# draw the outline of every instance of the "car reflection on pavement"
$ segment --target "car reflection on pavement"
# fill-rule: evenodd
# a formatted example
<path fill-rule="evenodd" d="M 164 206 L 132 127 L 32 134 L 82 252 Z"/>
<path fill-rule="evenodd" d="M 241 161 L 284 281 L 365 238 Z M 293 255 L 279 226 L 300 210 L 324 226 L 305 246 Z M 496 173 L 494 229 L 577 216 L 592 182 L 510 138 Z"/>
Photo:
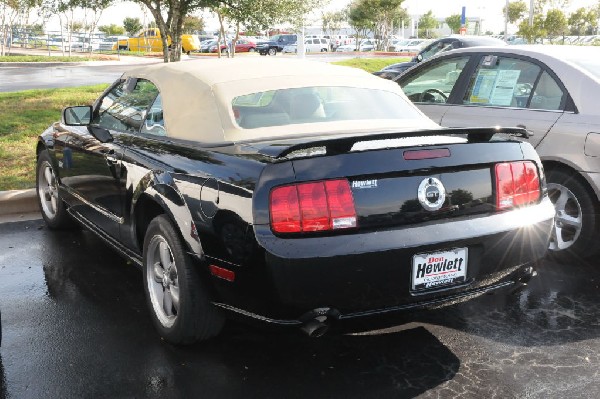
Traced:
<path fill-rule="evenodd" d="M 350 325 L 319 339 L 309 339 L 299 333 L 229 324 L 222 337 L 184 349 L 164 344 L 150 326 L 139 273 L 89 232 L 48 233 L 39 221 L 0 225 L 0 287 L 4 334 L 0 365 L 0 382 L 3 364 L 6 383 L 0 387 L 0 397 L 116 397 L 131 396 L 154 397 L 412 397 L 427 394 L 439 397 L 523 397 L 533 392 L 532 397 L 598 397 L 597 371 L 600 366 L 600 336 L 597 269 L 592 265 L 565 266 L 545 261 L 536 279 L 523 291 L 505 299 L 499 295 L 486 296 L 442 310 L 413 313 L 411 319 L 397 318 L 397 326 L 363 332 L 360 325 Z"/>

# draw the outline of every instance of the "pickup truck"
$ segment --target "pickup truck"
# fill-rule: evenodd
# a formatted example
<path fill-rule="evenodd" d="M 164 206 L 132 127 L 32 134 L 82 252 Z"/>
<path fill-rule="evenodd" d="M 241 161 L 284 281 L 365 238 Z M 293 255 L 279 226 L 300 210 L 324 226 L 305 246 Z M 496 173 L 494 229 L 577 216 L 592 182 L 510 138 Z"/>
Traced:
<path fill-rule="evenodd" d="M 119 50 L 150 52 L 163 52 L 161 33 L 158 28 L 149 28 L 141 31 L 133 37 L 126 39 L 119 40 L 118 45 Z M 188 54 L 193 51 L 200 51 L 200 43 L 196 35 L 182 35 L 181 40 L 183 52 Z M 171 38 L 169 37 L 166 42 L 171 46 Z"/>

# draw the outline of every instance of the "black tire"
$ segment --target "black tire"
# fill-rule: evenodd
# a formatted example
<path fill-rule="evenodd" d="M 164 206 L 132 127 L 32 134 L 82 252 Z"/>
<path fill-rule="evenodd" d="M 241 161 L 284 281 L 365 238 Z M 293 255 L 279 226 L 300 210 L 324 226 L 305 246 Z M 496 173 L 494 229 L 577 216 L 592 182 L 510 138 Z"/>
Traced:
<path fill-rule="evenodd" d="M 272 56 L 276 56 L 277 54 L 277 50 L 273 48 L 270 48 L 268 51 L 268 55 Z"/>
<path fill-rule="evenodd" d="M 249 48 L 248 52 L 250 53 L 254 53 L 256 50 L 253 48 Z"/>
<path fill-rule="evenodd" d="M 172 223 L 166 215 L 159 215 L 151 221 L 146 232 L 143 249 L 143 273 L 146 298 L 153 321 L 160 335 L 167 341 L 173 344 L 190 344 L 200 340 L 205 340 L 218 335 L 224 324 L 224 318 L 222 314 L 210 301 L 208 293 L 200 278 L 200 274 L 189 255 Z"/>
<path fill-rule="evenodd" d="M 47 226 L 51 229 L 55 230 L 72 228 L 76 226 L 74 221 L 67 212 L 67 208 L 61 197 L 58 188 L 58 179 L 50 156 L 47 150 L 42 150 L 38 156 L 36 172 L 36 192 L 38 205 L 43 218 Z"/>
<path fill-rule="evenodd" d="M 598 253 L 599 249 L 597 244 L 599 227 L 598 208 L 596 199 L 578 174 L 559 170 L 549 170 L 546 175 L 549 197 L 555 206 L 556 212 L 550 246 L 550 255 L 557 260 L 566 261 L 571 261 L 590 257 Z"/>

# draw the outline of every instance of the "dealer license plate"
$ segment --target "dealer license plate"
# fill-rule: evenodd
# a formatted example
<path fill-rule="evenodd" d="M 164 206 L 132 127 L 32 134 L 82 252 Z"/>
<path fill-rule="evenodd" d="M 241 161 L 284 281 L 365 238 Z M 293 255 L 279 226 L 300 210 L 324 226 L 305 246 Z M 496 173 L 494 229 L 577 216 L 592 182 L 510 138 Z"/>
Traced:
<path fill-rule="evenodd" d="M 467 248 L 457 248 L 449 250 L 432 253 L 419 254 L 413 256 L 412 274 L 412 291 L 416 291 L 431 290 L 448 286 L 461 284 L 466 281 L 467 269 L 468 252 Z"/>

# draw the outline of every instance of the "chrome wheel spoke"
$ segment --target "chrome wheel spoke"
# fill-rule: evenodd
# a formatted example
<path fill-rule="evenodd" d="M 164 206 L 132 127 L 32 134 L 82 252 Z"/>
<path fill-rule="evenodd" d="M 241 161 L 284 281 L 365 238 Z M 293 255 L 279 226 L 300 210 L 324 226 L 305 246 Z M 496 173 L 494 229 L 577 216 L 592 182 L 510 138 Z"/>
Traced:
<path fill-rule="evenodd" d="M 163 309 L 166 315 L 168 316 L 172 316 L 174 315 L 173 308 L 173 299 L 172 297 L 171 292 L 168 288 L 163 291 Z"/>
<path fill-rule="evenodd" d="M 171 257 L 170 250 L 166 242 L 161 242 L 159 245 L 159 254 L 161 263 L 164 270 L 168 271 L 171 266 L 172 262 Z"/>
<path fill-rule="evenodd" d="M 552 236 L 551 240 L 554 244 L 554 248 L 551 249 L 556 249 L 561 250 L 567 248 L 570 244 L 570 242 L 563 239 L 562 228 L 558 226 L 555 225 L 552 231 Z"/>
<path fill-rule="evenodd" d="M 155 262 L 153 268 L 153 274 L 155 282 L 161 284 L 162 286 L 163 278 L 163 269 L 160 262 Z"/>
<path fill-rule="evenodd" d="M 44 171 L 44 176 L 48 187 L 52 187 L 54 179 L 53 180 L 52 172 L 51 168 L 48 166 L 47 165 Z"/>
<path fill-rule="evenodd" d="M 554 205 L 557 211 L 564 210 L 569 199 L 569 195 L 567 190 L 566 189 L 566 188 L 561 186 L 561 187 L 556 189 L 560 192 L 560 193 L 559 197 Z"/>
<path fill-rule="evenodd" d="M 582 219 L 580 214 L 576 217 L 571 216 L 563 212 L 559 212 L 559 213 L 556 217 L 556 222 L 558 222 L 564 225 L 573 227 L 577 229 L 581 229 L 582 225 Z"/>
<path fill-rule="evenodd" d="M 171 285 L 170 290 L 171 296 L 174 309 L 178 312 L 179 310 L 180 297 L 180 293 L 179 288 L 176 281 Z"/>
<path fill-rule="evenodd" d="M 51 210 L 53 214 L 56 212 L 57 208 L 57 200 L 56 196 L 52 195 L 50 199 L 51 206 Z"/>

